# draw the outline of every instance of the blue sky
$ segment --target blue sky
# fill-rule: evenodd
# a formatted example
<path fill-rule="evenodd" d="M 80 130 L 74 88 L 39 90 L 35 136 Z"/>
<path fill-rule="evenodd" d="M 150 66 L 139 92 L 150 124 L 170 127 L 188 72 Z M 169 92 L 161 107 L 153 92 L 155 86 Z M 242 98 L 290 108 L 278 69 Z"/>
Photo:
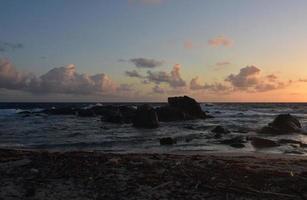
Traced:
<path fill-rule="evenodd" d="M 75 64 L 78 73 L 94 74 L 105 73 L 119 84 L 133 84 L 145 96 L 154 85 L 140 86 L 140 80 L 133 79 L 125 76 L 125 71 L 136 69 L 129 59 L 136 58 L 146 58 L 164 61 L 163 65 L 154 70 L 170 72 L 174 64 L 181 64 L 181 76 L 188 82 L 197 75 L 200 81 L 210 84 L 217 81 L 223 81 L 230 73 L 238 74 L 241 68 L 252 65 L 258 66 L 264 74 L 277 73 L 285 81 L 307 77 L 305 54 L 307 47 L 307 37 L 306 14 L 307 2 L 303 0 L 181 0 L 93 0 L 89 1 L 81 0 L 54 0 L 50 1 L 34 0 L 0 0 L 1 7 L 0 18 L 0 42 L 13 44 L 20 43 L 23 47 L 0 52 L 0 58 L 9 59 L 13 66 L 18 70 L 29 72 L 38 77 L 52 69 L 70 64 Z M 209 39 L 223 37 L 230 41 L 230 45 L 213 47 L 208 44 Z M 215 70 L 215 65 L 220 62 L 230 63 L 221 70 Z M 237 100 L 239 93 L 232 97 L 225 94 L 224 100 Z M 282 88 L 281 96 L 294 92 L 290 89 Z M 165 98 L 170 92 L 163 95 L 153 96 L 153 100 Z M 251 100 L 259 100 L 254 93 L 249 93 Z M 146 74 L 147 69 L 137 69 L 141 73 Z M 158 84 L 166 90 L 168 85 Z M 205 94 L 198 97 L 206 101 Z M 214 94 L 210 94 L 211 100 L 215 100 Z M 185 48 L 185 44 L 190 44 L 190 48 Z M 119 58 L 126 62 L 118 62 Z M 197 95 L 204 92 L 198 91 Z M 275 99 L 266 99 L 270 101 Z"/>

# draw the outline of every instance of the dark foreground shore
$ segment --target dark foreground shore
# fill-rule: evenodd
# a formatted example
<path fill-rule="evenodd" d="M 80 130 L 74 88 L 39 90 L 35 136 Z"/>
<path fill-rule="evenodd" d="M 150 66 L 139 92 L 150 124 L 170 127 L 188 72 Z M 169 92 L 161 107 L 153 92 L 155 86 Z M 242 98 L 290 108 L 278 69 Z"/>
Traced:
<path fill-rule="evenodd" d="M 75 199 L 79 200 L 88 199 L 178 199 L 307 199 L 307 160 L 303 157 L 290 157 L 255 155 L 223 155 L 219 154 L 197 155 L 136 154 L 110 154 L 94 152 L 78 152 L 52 153 L 35 151 L 0 150 L 0 199 Z"/>

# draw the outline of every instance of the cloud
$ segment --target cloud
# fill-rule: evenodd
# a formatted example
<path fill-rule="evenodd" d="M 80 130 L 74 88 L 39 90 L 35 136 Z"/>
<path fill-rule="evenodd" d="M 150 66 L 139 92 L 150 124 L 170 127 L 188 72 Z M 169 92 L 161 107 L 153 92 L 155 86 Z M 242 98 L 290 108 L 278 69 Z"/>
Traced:
<path fill-rule="evenodd" d="M 221 61 L 223 62 L 218 62 L 217 61 L 216 66 L 226 66 L 231 64 L 231 63 L 227 61 Z"/>
<path fill-rule="evenodd" d="M 143 76 L 140 74 L 138 74 L 140 73 L 135 70 L 131 70 L 133 71 L 125 71 L 125 75 L 129 77 L 142 78 L 144 78 L 144 76 Z"/>
<path fill-rule="evenodd" d="M 163 63 L 163 61 L 158 61 L 153 59 L 143 58 L 134 58 L 129 60 L 137 67 L 140 68 L 154 68 L 162 65 Z"/>
<path fill-rule="evenodd" d="M 307 79 L 300 79 L 297 81 L 302 82 L 307 82 Z"/>
<path fill-rule="evenodd" d="M 214 69 L 216 70 L 220 70 L 226 67 L 227 66 L 231 65 L 231 63 L 227 61 L 220 61 L 222 62 L 217 62 L 215 65 Z"/>
<path fill-rule="evenodd" d="M 218 47 L 222 46 L 227 47 L 231 46 L 233 43 L 234 42 L 230 39 L 224 36 L 220 36 L 213 38 L 209 40 L 208 39 L 208 44 L 213 47 Z"/>
<path fill-rule="evenodd" d="M 259 82 L 259 75 L 261 70 L 254 66 L 248 66 L 243 68 L 242 68 L 238 74 L 230 74 L 225 80 L 229 82 L 236 88 L 244 89 L 255 85 Z"/>
<path fill-rule="evenodd" d="M 160 87 L 159 85 L 155 85 L 152 89 L 152 92 L 155 93 L 160 94 L 164 94 L 166 92 L 164 88 Z"/>
<path fill-rule="evenodd" d="M 193 78 L 190 82 L 190 90 L 194 91 L 199 90 L 204 90 L 215 93 L 227 93 L 239 91 L 252 92 L 265 92 L 273 90 L 282 89 L 290 85 L 293 81 L 281 81 L 275 74 L 271 74 L 264 76 L 261 75 L 261 70 L 254 66 L 246 66 L 248 67 L 241 68 L 239 74 L 229 74 L 223 82 L 208 83 L 200 84 L 198 77 Z"/>
<path fill-rule="evenodd" d="M 30 75 L 22 72 L 18 72 L 9 60 L 5 59 L 0 59 L 0 88 L 13 89 L 25 88 L 27 84 L 30 80 L 33 77 Z"/>
<path fill-rule="evenodd" d="M 23 48 L 25 46 L 21 43 L 13 43 L 0 41 L 0 52 L 12 51 Z"/>
<path fill-rule="evenodd" d="M 58 93 L 79 94 L 100 94 L 115 91 L 116 85 L 105 73 L 97 74 L 91 76 L 87 74 L 79 74 L 76 70 L 75 65 L 71 64 L 63 67 L 54 68 L 45 74 L 41 76 L 34 81 L 29 89 L 33 92 L 42 93 Z"/>
<path fill-rule="evenodd" d="M 255 91 L 259 92 L 263 92 L 279 89 L 285 88 L 287 85 L 287 84 L 283 82 L 279 82 L 272 84 L 274 83 L 267 83 L 263 82 L 255 86 Z"/>
<path fill-rule="evenodd" d="M 185 49 L 193 49 L 195 47 L 192 41 L 190 40 L 186 40 L 183 45 Z"/>
<path fill-rule="evenodd" d="M 134 91 L 134 89 L 132 85 L 130 84 L 120 84 L 118 88 L 117 87 L 117 91 L 122 92 L 129 92 Z"/>
<path fill-rule="evenodd" d="M 183 87 L 186 86 L 186 82 L 182 79 L 180 71 L 181 67 L 181 65 L 179 64 L 175 64 L 171 72 L 169 73 L 162 71 L 156 72 L 148 71 L 147 74 L 148 74 L 147 77 L 146 77 L 149 82 L 152 82 L 158 84 L 162 83 L 166 83 L 173 88 Z"/>
<path fill-rule="evenodd" d="M 278 78 L 277 76 L 273 74 L 270 74 L 265 77 L 271 82 L 275 82 Z"/>
<path fill-rule="evenodd" d="M 220 83 L 206 84 L 208 83 L 203 84 L 203 85 L 199 83 L 199 79 L 197 76 L 190 81 L 190 89 L 193 90 L 205 90 L 216 93 L 223 93 L 228 92 L 232 89 L 230 87 L 224 84 Z"/>
<path fill-rule="evenodd" d="M 291 85 L 292 81 L 284 82 L 279 80 L 277 76 L 273 74 L 272 74 L 265 76 L 261 76 L 261 70 L 258 68 L 254 66 L 246 66 L 248 67 L 241 68 L 239 73 L 237 74 L 230 74 L 225 80 L 225 81 L 230 83 L 234 88 L 236 90 L 243 90 L 251 92 L 263 92 L 272 90 L 281 89 L 287 87 L 290 83 Z"/>
<path fill-rule="evenodd" d="M 66 66 L 54 68 L 42 75 L 38 77 L 17 71 L 14 67 L 9 60 L 5 60 L 1 59 L 0 62 L 0 88 L 24 91 L 39 94 L 55 93 L 62 94 L 74 94 L 78 95 L 101 94 L 108 94 L 113 93 L 116 91 L 121 91 L 128 90 L 130 86 L 124 85 L 118 85 L 114 82 L 113 82 L 109 76 L 103 73 L 93 75 L 83 74 L 77 73 L 75 65 L 71 64 Z"/>

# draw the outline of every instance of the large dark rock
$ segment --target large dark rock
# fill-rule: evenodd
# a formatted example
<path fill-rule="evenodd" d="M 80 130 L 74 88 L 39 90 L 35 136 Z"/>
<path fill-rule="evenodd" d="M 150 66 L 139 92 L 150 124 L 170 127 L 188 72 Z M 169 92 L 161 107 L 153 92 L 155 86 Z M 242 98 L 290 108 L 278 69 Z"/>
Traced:
<path fill-rule="evenodd" d="M 177 109 L 182 111 L 190 117 L 193 118 L 206 118 L 206 116 L 205 112 L 203 112 L 200 105 L 194 99 L 187 96 L 182 96 L 184 97 L 169 97 L 168 100 L 169 106 Z"/>
<path fill-rule="evenodd" d="M 119 108 L 119 112 L 120 112 L 124 119 L 124 122 L 127 123 L 132 123 L 132 121 L 134 118 L 136 114 L 136 108 L 135 108 L 131 106 L 120 106 Z"/>
<path fill-rule="evenodd" d="M 143 105 L 138 107 L 136 111 L 135 116 L 133 120 L 133 125 L 134 127 L 143 128 L 157 128 L 159 125 L 158 118 L 156 112 L 150 105 L 146 104 Z"/>
<path fill-rule="evenodd" d="M 268 148 L 280 146 L 278 143 L 272 140 L 258 137 L 253 137 L 249 138 L 251 142 L 252 145 L 256 148 Z"/>
<path fill-rule="evenodd" d="M 159 121 L 163 122 L 178 121 L 185 120 L 187 119 L 187 115 L 181 110 L 173 107 L 168 106 L 164 106 L 162 107 L 156 108 L 156 110 L 158 117 Z"/>
<path fill-rule="evenodd" d="M 98 108 L 96 107 L 95 109 L 97 113 L 103 117 L 101 117 L 102 121 L 104 121 L 114 123 L 132 123 L 132 121 L 135 115 L 136 111 L 136 109 L 132 107 L 128 106 L 105 106 L 102 108 Z"/>
<path fill-rule="evenodd" d="M 278 134 L 290 133 L 301 132 L 301 129 L 302 127 L 298 119 L 293 116 L 289 114 L 281 114 L 276 117 L 273 122 L 269 123 L 268 126 L 265 127 L 260 130 L 261 133 Z"/>
<path fill-rule="evenodd" d="M 125 123 L 125 120 L 123 116 L 120 111 L 110 111 L 110 113 L 109 111 L 107 115 L 106 112 L 102 117 L 102 121 L 113 123 L 117 123 L 122 124 L 120 123 Z"/>
<path fill-rule="evenodd" d="M 202 110 L 199 104 L 194 99 L 187 96 L 182 96 L 184 97 L 169 97 L 168 99 L 168 103 L 169 105 L 157 108 L 156 111 L 158 115 L 159 121 L 167 122 L 172 121 L 190 120 L 195 119 L 202 119 L 210 117 L 203 111 Z"/>

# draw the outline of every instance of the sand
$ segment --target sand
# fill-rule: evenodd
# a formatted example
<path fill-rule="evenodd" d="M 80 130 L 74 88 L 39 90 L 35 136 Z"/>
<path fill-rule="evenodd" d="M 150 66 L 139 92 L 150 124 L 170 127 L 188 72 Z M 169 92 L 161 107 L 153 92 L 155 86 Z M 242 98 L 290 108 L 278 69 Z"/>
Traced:
<path fill-rule="evenodd" d="M 83 200 L 90 199 L 138 199 L 142 200 L 153 199 L 307 199 L 307 161 L 306 157 L 262 154 L 229 154 L 215 153 L 196 155 L 188 154 L 184 155 L 172 154 L 115 154 L 96 152 L 56 152 L 9 150 L 1 149 L 0 154 L 0 200 L 5 199 L 69 199 Z"/>

